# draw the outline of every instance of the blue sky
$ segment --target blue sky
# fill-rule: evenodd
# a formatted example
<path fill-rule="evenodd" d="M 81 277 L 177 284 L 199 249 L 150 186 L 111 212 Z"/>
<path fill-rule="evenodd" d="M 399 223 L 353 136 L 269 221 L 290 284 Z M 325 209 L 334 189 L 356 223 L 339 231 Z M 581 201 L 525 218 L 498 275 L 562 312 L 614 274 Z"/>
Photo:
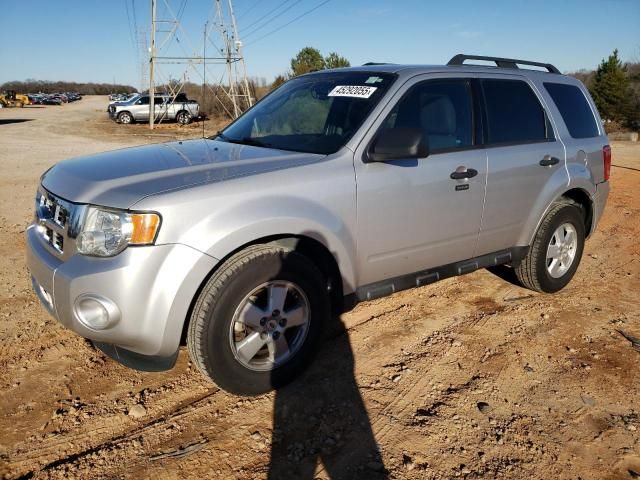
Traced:
<path fill-rule="evenodd" d="M 324 2 L 319 0 L 236 0 L 234 4 L 243 41 L 249 76 L 269 79 L 288 69 L 290 60 L 301 47 L 314 46 L 324 54 L 335 51 L 346 57 L 355 65 L 370 61 L 385 61 L 397 63 L 444 63 L 459 52 L 523 58 L 554 63 L 562 72 L 594 67 L 616 47 L 624 60 L 640 61 L 640 0 L 451 0 L 443 1 L 395 0 L 332 0 L 276 33 L 259 38 Z M 139 87 L 140 73 L 139 53 L 135 42 L 134 21 L 138 28 L 149 30 L 150 0 L 0 0 L 0 82 L 27 78 L 127 83 Z M 176 13 L 185 1 L 182 17 L 183 30 L 164 48 L 167 55 L 202 51 L 204 23 L 213 11 L 213 0 L 158 0 L 159 18 L 169 18 L 165 2 Z M 181 76 L 186 67 L 163 66 L 161 72 L 164 78 Z M 202 74 L 190 69 L 186 75 L 198 84 Z M 210 78 L 223 70 L 212 65 L 207 74 Z M 208 44 L 209 55 L 214 48 Z"/>

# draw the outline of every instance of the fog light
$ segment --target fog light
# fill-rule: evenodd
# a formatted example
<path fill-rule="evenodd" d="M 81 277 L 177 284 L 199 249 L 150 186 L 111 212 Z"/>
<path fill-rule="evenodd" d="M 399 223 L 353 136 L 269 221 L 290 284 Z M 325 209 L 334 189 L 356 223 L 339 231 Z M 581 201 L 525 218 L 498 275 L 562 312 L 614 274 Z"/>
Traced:
<path fill-rule="evenodd" d="M 118 322 L 120 318 L 120 312 L 118 308 L 113 302 L 106 298 L 95 294 L 83 294 L 75 300 L 75 317 L 85 326 L 94 330 L 102 330 L 111 326 Z"/>

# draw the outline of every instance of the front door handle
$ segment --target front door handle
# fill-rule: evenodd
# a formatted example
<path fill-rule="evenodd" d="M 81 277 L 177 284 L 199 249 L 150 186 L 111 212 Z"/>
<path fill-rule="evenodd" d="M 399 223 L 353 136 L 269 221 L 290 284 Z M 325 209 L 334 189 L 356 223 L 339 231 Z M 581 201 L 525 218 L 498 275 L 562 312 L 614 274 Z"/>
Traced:
<path fill-rule="evenodd" d="M 450 178 L 458 180 L 461 179 L 466 179 L 474 177 L 478 174 L 477 170 L 471 168 L 467 168 L 463 166 L 459 166 L 455 171 L 450 174 Z"/>
<path fill-rule="evenodd" d="M 558 164 L 560 162 L 558 158 L 550 156 L 551 155 L 545 155 L 541 161 L 538 163 L 542 166 L 550 166 Z"/>

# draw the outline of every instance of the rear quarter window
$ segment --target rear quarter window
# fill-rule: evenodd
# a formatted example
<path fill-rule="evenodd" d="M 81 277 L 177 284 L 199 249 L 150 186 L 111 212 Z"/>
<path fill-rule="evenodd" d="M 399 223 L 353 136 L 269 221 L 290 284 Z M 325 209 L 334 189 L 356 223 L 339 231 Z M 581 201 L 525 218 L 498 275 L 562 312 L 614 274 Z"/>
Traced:
<path fill-rule="evenodd" d="M 577 86 L 557 83 L 544 83 L 545 88 L 551 97 L 558 109 L 566 125 L 570 135 L 574 138 L 589 138 L 598 137 L 600 133 L 593 113 L 583 92 Z"/>

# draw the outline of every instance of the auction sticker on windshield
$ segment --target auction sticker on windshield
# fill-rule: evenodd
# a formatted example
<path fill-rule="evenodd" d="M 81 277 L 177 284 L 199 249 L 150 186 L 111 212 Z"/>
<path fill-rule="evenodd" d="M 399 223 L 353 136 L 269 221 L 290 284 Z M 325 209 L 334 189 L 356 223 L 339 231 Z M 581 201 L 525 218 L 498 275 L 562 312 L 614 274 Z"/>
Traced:
<path fill-rule="evenodd" d="M 349 86 L 337 86 L 327 95 L 330 96 L 345 97 L 368 98 L 374 93 L 377 87 L 367 86 L 358 86 L 353 85 Z"/>

